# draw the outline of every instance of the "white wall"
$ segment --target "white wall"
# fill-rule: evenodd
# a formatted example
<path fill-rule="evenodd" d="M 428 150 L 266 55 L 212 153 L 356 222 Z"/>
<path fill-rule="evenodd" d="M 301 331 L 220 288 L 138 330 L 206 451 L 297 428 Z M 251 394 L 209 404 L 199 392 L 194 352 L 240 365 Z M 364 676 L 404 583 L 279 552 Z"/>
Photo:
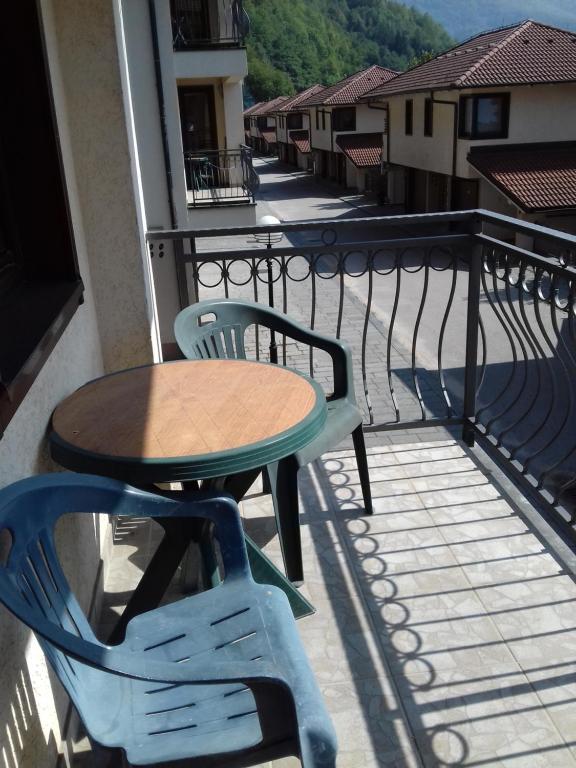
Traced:
<path fill-rule="evenodd" d="M 334 152 L 341 152 L 336 142 L 337 135 L 347 135 L 359 133 L 384 133 L 386 112 L 380 109 L 369 108 L 367 104 L 358 104 L 356 107 L 356 129 L 353 131 L 334 131 Z"/>
<path fill-rule="evenodd" d="M 309 113 L 310 117 L 310 131 L 311 145 L 313 149 L 320 149 L 330 151 L 334 151 L 332 144 L 331 125 L 331 109 L 328 107 L 311 108 Z M 316 110 L 322 109 L 328 112 L 325 117 L 325 130 L 322 129 L 322 115 L 319 116 L 319 130 L 316 129 Z"/>
<path fill-rule="evenodd" d="M 198 77 L 209 78 L 224 78 L 239 82 L 248 74 L 246 53 L 243 48 L 217 48 L 215 49 L 206 49 L 199 51 L 179 51 L 174 53 L 174 74 L 176 78 L 185 78 L 192 72 L 196 73 Z"/>
<path fill-rule="evenodd" d="M 31 474 L 54 469 L 47 452 L 46 431 L 53 408 L 80 385 L 104 372 L 153 360 L 152 317 L 147 299 L 146 268 L 142 253 L 116 44 L 112 3 L 95 3 L 90 0 L 41 0 L 55 104 L 80 271 L 86 287 L 85 298 L 0 440 L 0 486 Z M 50 768 L 56 763 L 68 700 L 53 675 L 49 674 L 41 651 L 27 629 L 7 615 L 3 608 L 0 613 L 0 765 L 7 768 Z M 96 525 L 90 515 L 80 523 L 72 519 L 59 531 L 58 546 L 67 554 L 65 568 L 84 608 L 89 607 L 107 528 Z"/>
<path fill-rule="evenodd" d="M 509 134 L 507 139 L 479 139 L 474 141 L 457 139 L 457 157 L 456 176 L 473 178 L 477 175 L 466 159 L 471 147 L 508 144 L 565 141 L 574 140 L 576 135 L 576 83 L 562 85 L 530 86 L 435 92 L 435 99 L 457 103 L 461 95 L 488 93 L 511 93 Z M 424 136 L 424 102 L 429 93 L 389 97 L 390 123 L 390 163 L 451 175 L 453 166 L 454 108 L 449 104 L 434 103 L 433 137 Z M 409 98 L 413 100 L 413 136 L 405 136 L 405 103 Z"/>
<path fill-rule="evenodd" d="M 430 94 L 411 94 L 406 96 L 395 96 L 388 99 L 390 117 L 389 121 L 390 141 L 390 156 L 387 160 L 394 164 L 417 168 L 450 175 L 452 173 L 454 109 L 450 104 L 433 104 L 433 137 L 424 136 L 424 100 Z M 405 104 L 408 99 L 413 100 L 413 132 L 411 136 L 405 134 Z M 448 101 L 457 101 L 457 96 L 453 93 L 439 93 L 434 96 L 439 100 Z"/>

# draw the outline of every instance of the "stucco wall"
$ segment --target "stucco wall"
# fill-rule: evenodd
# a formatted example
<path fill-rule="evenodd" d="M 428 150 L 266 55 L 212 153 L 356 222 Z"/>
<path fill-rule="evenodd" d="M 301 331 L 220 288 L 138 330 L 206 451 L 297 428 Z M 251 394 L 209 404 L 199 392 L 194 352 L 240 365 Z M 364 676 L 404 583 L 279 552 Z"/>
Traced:
<path fill-rule="evenodd" d="M 333 151 L 331 131 L 331 112 L 330 108 L 322 107 L 327 113 L 325 117 L 325 130 L 322 129 L 322 114 L 319 115 L 319 124 L 320 128 L 316 130 L 316 108 L 310 109 L 310 128 L 311 146 L 315 149 L 320 149 L 329 151 Z"/>
<path fill-rule="evenodd" d="M 413 99 L 413 132 L 411 136 L 405 134 L 405 105 L 408 97 L 398 96 L 389 99 L 389 129 L 390 133 L 389 144 L 390 153 L 389 162 L 394 164 L 423 169 L 438 173 L 452 174 L 454 108 L 447 104 L 433 104 L 433 137 L 424 136 L 424 105 L 426 94 L 411 94 L 409 98 Z M 442 100 L 455 100 L 455 94 L 437 93 L 436 98 Z"/>
<path fill-rule="evenodd" d="M 342 135 L 347 135 L 359 133 L 383 133 L 385 126 L 385 118 L 386 112 L 380 109 L 369 108 L 367 104 L 358 104 L 356 107 L 356 129 L 353 131 L 339 131 L 334 133 L 334 152 L 341 152 L 336 142 L 337 136 Z"/>
<path fill-rule="evenodd" d="M 459 91 L 435 92 L 435 100 L 458 102 L 460 95 L 487 93 L 511 93 L 509 132 L 507 139 L 457 140 L 457 166 L 456 175 L 464 178 L 477 176 L 466 159 L 471 147 L 509 144 L 574 140 L 576 120 L 576 84 L 479 89 Z M 451 175 L 453 159 L 454 107 L 448 104 L 434 103 L 433 137 L 424 136 L 424 103 L 428 93 L 389 97 L 388 101 L 390 113 L 390 163 Z M 413 99 L 413 132 L 411 136 L 405 136 L 405 103 L 408 98 Z"/>
<path fill-rule="evenodd" d="M 95 4 L 92 0 L 42 0 L 41 5 L 44 20 L 55 102 L 80 270 L 86 287 L 84 300 L 0 441 L 0 486 L 32 474 L 54 469 L 47 452 L 46 431 L 52 409 L 80 385 L 106 371 L 149 361 L 153 355 L 146 289 L 116 51 L 112 0 Z M 7 768 L 47 768 L 55 764 L 68 701 L 45 662 L 38 645 L 27 630 L 0 609 L 0 763 Z M 64 554 L 64 566 L 84 608 L 90 603 L 107 529 L 89 517 L 70 520 L 58 530 L 58 547 Z"/>

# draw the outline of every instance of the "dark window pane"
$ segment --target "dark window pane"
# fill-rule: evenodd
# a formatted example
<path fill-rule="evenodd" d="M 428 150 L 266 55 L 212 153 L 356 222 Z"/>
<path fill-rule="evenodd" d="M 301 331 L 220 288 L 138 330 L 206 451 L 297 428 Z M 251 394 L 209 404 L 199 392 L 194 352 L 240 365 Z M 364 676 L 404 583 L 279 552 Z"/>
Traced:
<path fill-rule="evenodd" d="M 405 135 L 412 135 L 413 131 L 413 101 L 410 99 L 405 102 Z"/>
<path fill-rule="evenodd" d="M 303 124 L 303 117 L 301 113 L 299 114 L 287 115 L 287 121 L 286 121 L 288 129 L 301 129 Z"/>
<path fill-rule="evenodd" d="M 356 111 L 354 107 L 347 108 L 335 109 L 332 113 L 333 127 L 334 131 L 356 131 Z"/>
<path fill-rule="evenodd" d="M 433 136 L 433 103 L 432 99 L 425 99 L 424 124 L 424 136 Z"/>

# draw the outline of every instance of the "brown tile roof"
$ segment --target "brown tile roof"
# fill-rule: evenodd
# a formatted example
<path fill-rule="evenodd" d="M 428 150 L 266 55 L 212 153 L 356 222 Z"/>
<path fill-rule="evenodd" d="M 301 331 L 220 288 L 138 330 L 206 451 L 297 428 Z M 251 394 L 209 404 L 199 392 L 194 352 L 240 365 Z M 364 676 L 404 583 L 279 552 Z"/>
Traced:
<path fill-rule="evenodd" d="M 576 81 L 576 34 L 529 20 L 518 25 L 481 34 L 418 66 L 401 74 L 389 82 L 373 89 L 364 99 L 373 96 L 386 96 L 400 93 L 441 89 L 487 87 Z"/>
<path fill-rule="evenodd" d="M 312 86 L 294 96 L 287 99 L 278 109 L 279 112 L 297 111 L 297 107 L 305 100 L 317 94 L 325 89 L 325 86 L 318 84 Z"/>
<path fill-rule="evenodd" d="M 398 76 L 397 72 L 377 65 L 373 65 L 342 80 L 322 90 L 301 102 L 299 106 L 353 104 L 363 95 L 367 92 Z"/>
<path fill-rule="evenodd" d="M 266 127 L 260 129 L 260 133 L 265 142 L 269 144 L 273 144 L 277 142 L 276 129 L 273 127 Z"/>
<path fill-rule="evenodd" d="M 380 164 L 382 155 L 383 137 L 383 133 L 366 133 L 362 134 L 342 134 L 337 136 L 336 143 L 347 157 L 357 167 L 368 167 L 375 166 Z"/>
<path fill-rule="evenodd" d="M 249 116 L 255 112 L 255 110 L 259 108 L 265 102 L 258 102 L 253 105 L 245 110 L 244 109 L 243 115 L 244 117 Z"/>
<path fill-rule="evenodd" d="M 527 212 L 533 212 L 567 208 L 576 208 L 576 143 L 551 143 L 474 149 L 468 156 L 468 162 L 523 210 Z"/>
<path fill-rule="evenodd" d="M 292 141 L 295 145 L 298 151 L 303 154 L 307 154 L 311 152 L 311 147 L 308 130 L 293 130 L 289 132 L 289 136 Z"/>
<path fill-rule="evenodd" d="M 255 116 L 262 116 L 267 115 L 273 113 L 280 104 L 285 101 L 289 97 L 281 96 L 266 102 L 262 102 L 251 114 Z"/>

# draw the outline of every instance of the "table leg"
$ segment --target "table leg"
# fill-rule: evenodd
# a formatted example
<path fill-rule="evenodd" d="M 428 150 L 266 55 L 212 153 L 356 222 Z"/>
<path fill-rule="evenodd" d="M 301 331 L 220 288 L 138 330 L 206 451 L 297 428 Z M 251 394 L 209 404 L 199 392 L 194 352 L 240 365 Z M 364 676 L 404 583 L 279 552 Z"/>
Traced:
<path fill-rule="evenodd" d="M 204 521 L 200 519 L 168 518 L 156 518 L 157 522 L 164 528 L 165 534 L 141 579 L 134 591 L 119 620 L 108 639 L 109 644 L 117 644 L 123 641 L 127 625 L 131 618 L 158 606 L 168 587 L 189 545 L 193 540 L 197 540 L 202 536 Z"/>

